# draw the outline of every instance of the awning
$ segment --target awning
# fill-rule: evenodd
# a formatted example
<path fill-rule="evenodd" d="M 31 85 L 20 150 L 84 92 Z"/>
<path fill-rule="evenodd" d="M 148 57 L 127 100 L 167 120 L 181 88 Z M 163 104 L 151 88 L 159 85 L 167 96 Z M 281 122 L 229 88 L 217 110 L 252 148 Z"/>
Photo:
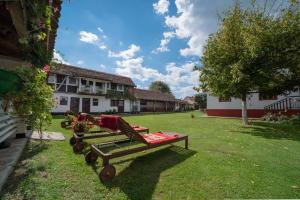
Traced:
<path fill-rule="evenodd" d="M 0 96 L 5 94 L 10 91 L 15 91 L 21 88 L 22 84 L 22 79 L 16 74 L 12 72 L 8 71 L 7 71 L 0 69 Z"/>

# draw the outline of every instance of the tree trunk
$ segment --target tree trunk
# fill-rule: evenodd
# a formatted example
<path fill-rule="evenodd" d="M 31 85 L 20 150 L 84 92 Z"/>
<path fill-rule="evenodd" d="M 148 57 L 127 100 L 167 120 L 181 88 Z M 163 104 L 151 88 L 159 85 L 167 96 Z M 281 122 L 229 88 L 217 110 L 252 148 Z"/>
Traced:
<path fill-rule="evenodd" d="M 247 100 L 246 102 L 247 98 L 248 97 L 243 97 L 242 102 L 242 115 L 243 125 L 248 125 L 248 121 L 247 108 Z"/>

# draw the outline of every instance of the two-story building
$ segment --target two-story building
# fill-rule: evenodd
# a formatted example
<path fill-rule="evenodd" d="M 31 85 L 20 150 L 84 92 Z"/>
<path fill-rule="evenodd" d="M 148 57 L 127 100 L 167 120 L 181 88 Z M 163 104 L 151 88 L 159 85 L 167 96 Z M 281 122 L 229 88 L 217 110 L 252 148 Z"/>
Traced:
<path fill-rule="evenodd" d="M 52 69 L 48 77 L 48 84 L 51 85 L 54 90 L 54 97 L 56 104 L 52 111 L 54 113 L 63 113 L 67 111 L 77 112 L 96 113 L 105 112 L 110 110 L 114 110 L 117 112 L 132 112 L 132 91 L 135 86 L 134 82 L 130 78 L 122 76 L 86 69 L 63 64 L 59 64 L 56 68 Z"/>
<path fill-rule="evenodd" d="M 51 70 L 48 76 L 48 84 L 51 85 L 54 90 L 54 99 L 57 105 L 53 108 L 52 113 L 57 114 L 61 114 L 67 111 L 71 111 L 75 113 L 83 112 L 88 113 L 101 113 L 113 110 L 120 113 L 125 112 L 170 112 L 176 110 L 175 105 L 177 101 L 173 95 L 142 89 L 138 89 L 132 79 L 128 77 L 77 67 L 63 64 L 59 64 Z"/>

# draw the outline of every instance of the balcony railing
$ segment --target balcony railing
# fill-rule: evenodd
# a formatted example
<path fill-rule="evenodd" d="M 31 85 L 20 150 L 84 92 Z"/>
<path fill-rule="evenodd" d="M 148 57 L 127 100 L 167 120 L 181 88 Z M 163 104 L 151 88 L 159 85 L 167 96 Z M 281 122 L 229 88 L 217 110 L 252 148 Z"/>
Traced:
<path fill-rule="evenodd" d="M 286 111 L 291 110 L 300 109 L 300 96 L 290 96 L 275 102 L 265 107 L 264 109 L 268 111 Z"/>
<path fill-rule="evenodd" d="M 78 91 L 82 93 L 93 93 L 93 87 L 91 86 L 83 86 L 79 87 L 79 90 Z"/>

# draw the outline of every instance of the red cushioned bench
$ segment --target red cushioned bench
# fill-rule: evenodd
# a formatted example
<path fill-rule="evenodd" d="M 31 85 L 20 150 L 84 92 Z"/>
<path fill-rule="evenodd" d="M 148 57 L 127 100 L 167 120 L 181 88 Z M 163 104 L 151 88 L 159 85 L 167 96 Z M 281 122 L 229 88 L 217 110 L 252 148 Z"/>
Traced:
<path fill-rule="evenodd" d="M 100 115 L 100 117 L 92 117 L 91 115 L 84 113 L 83 113 L 78 116 L 78 121 L 87 121 L 90 126 L 95 126 L 99 127 L 99 131 L 91 131 L 87 133 L 78 133 L 74 132 L 73 135 L 74 136 L 70 139 L 70 143 L 73 147 L 73 151 L 76 153 L 80 153 L 84 150 L 84 145 L 83 141 L 88 139 L 92 139 L 99 138 L 115 136 L 124 134 L 119 128 L 117 123 L 119 118 L 119 116 L 115 115 Z M 136 131 L 140 133 L 149 133 L 149 129 L 138 125 L 131 125 L 132 128 Z"/>
<path fill-rule="evenodd" d="M 159 131 L 154 133 L 142 134 L 138 132 L 123 119 L 119 115 L 116 119 L 117 126 L 120 131 L 128 137 L 125 139 L 91 145 L 91 150 L 86 154 L 85 159 L 88 164 L 93 163 L 100 157 L 103 159 L 103 165 L 102 169 L 99 174 L 99 177 L 102 182 L 109 181 L 115 176 L 116 170 L 114 166 L 109 164 L 109 160 L 127 155 L 134 153 L 170 144 L 180 141 L 185 141 L 185 148 L 188 149 L 188 136 L 177 133 L 171 132 L 165 132 Z M 136 142 L 143 143 L 144 145 L 136 147 L 129 149 L 117 151 L 113 151 L 112 153 L 108 153 L 104 150 L 107 148 L 114 147 L 115 150 L 125 145 L 136 144 Z"/>

